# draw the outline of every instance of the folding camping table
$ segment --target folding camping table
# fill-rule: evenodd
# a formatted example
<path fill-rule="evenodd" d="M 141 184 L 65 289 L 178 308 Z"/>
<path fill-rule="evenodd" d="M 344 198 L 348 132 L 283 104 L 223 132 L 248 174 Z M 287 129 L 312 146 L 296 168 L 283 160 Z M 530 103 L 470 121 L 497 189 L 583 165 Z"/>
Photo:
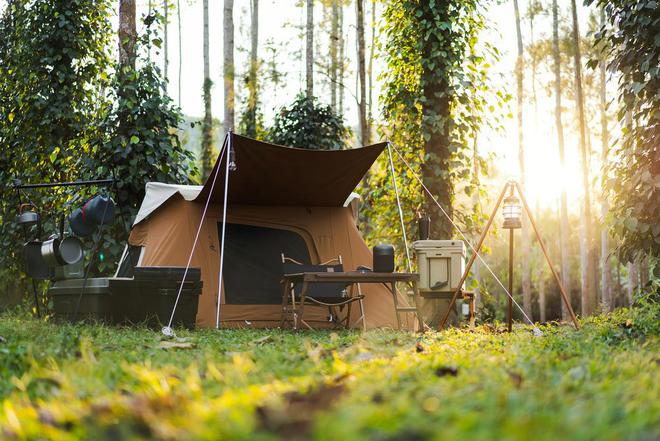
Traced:
<path fill-rule="evenodd" d="M 372 283 L 385 285 L 392 294 L 398 329 L 401 330 L 401 313 L 414 313 L 418 321 L 420 331 L 425 328 L 417 306 L 419 295 L 418 285 L 419 275 L 412 273 L 387 273 L 350 271 L 348 272 L 306 272 L 283 275 L 281 282 L 283 291 L 282 314 L 282 324 L 290 320 L 286 316 L 291 314 L 294 329 L 298 329 L 298 321 L 311 330 L 311 326 L 303 319 L 305 299 L 308 290 L 309 284 L 335 282 L 351 284 L 359 284 Z M 411 283 L 413 288 L 415 306 L 399 306 L 396 286 L 397 282 Z M 296 304 L 295 298 L 292 294 L 293 284 L 302 283 L 300 299 Z M 362 323 L 365 328 L 364 314 L 363 310 Z M 289 295 L 292 299 L 292 303 L 288 306 Z"/>

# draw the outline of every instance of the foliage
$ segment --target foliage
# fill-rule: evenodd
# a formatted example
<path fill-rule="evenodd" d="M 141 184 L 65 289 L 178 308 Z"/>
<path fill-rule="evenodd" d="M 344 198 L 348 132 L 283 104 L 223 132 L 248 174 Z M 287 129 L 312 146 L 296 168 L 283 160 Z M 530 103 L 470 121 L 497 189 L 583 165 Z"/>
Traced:
<path fill-rule="evenodd" d="M 660 8 L 655 0 L 589 0 L 585 2 L 604 8 L 608 23 L 595 36 L 595 44 L 602 48 L 608 63 L 607 68 L 618 75 L 618 119 L 624 129 L 623 135 L 613 150 L 614 158 L 609 169 L 605 170 L 610 179 L 608 187 L 613 196 L 610 205 L 610 219 L 615 233 L 622 241 L 620 252 L 623 258 L 633 261 L 638 253 L 660 256 L 660 153 L 660 93 L 660 49 L 658 31 L 660 24 Z M 598 60 L 592 60 L 589 65 L 596 67 Z"/>
<path fill-rule="evenodd" d="M 238 128 L 237 133 L 258 140 L 264 140 L 268 135 L 264 122 L 264 116 L 258 105 L 250 105 L 249 97 L 244 104 L 243 109 L 239 116 Z"/>
<path fill-rule="evenodd" d="M 110 328 L 98 325 L 57 325 L 9 315 L 0 318 L 0 380 L 0 394 L 4 402 L 0 410 L 0 431 L 5 439 L 287 439 L 296 438 L 321 440 L 338 439 L 491 439 L 528 440 L 531 432 L 537 440 L 556 440 L 569 434 L 572 440 L 615 439 L 642 440 L 660 437 L 658 367 L 660 305 L 647 301 L 638 307 L 583 320 L 581 331 L 555 324 L 542 327 L 543 337 L 534 337 L 528 327 L 516 326 L 512 334 L 504 333 L 492 326 L 478 328 L 473 332 L 457 329 L 421 335 L 394 331 L 292 333 L 280 330 L 222 330 L 178 331 L 179 341 L 161 341 L 157 333 L 139 328 Z"/>
<path fill-rule="evenodd" d="M 70 181 L 87 178 L 117 178 L 120 182 L 111 190 L 121 210 L 121 220 L 106 232 L 104 242 L 105 262 L 95 266 L 96 271 L 113 267 L 122 250 L 130 220 L 144 194 L 146 181 L 185 182 L 189 176 L 191 155 L 182 149 L 176 136 L 170 131 L 179 123 L 180 115 L 163 91 L 164 87 L 156 68 L 147 62 L 136 69 L 112 69 L 109 53 L 111 39 L 110 2 L 94 0 L 40 1 L 13 0 L 9 3 L 0 22 L 0 142 L 4 154 L 0 156 L 0 185 L 3 190 L 0 218 L 0 264 L 15 276 L 20 270 L 17 246 L 22 240 L 13 224 L 18 200 L 9 192 L 14 179 L 32 183 L 39 182 Z M 102 189 L 96 188 L 59 188 L 55 190 L 23 192 L 23 202 L 28 198 L 36 204 L 45 222 L 44 234 L 55 233 L 60 215 L 83 203 L 85 198 Z M 148 31 L 140 41 L 143 48 L 150 43 Z M 157 18 L 148 16 L 149 25 Z"/>
<path fill-rule="evenodd" d="M 19 200 L 11 189 L 15 179 L 28 183 L 76 180 L 82 176 L 85 165 L 84 159 L 92 155 L 92 144 L 102 136 L 98 129 L 106 99 L 102 91 L 108 84 L 107 68 L 109 61 L 108 49 L 110 41 L 109 2 L 84 0 L 44 1 L 10 0 L 0 21 L 0 142 L 2 152 L 0 159 L 0 266 L 13 274 L 12 280 L 17 281 L 18 264 L 17 245 L 21 237 L 13 222 Z M 26 191 L 20 199 L 33 201 L 41 212 L 45 233 L 54 233 L 62 207 L 75 202 L 73 192 L 63 189 Z M 108 175 L 96 175 L 107 179 Z"/>
<path fill-rule="evenodd" d="M 101 143 L 97 144 L 89 168 L 99 174 L 111 175 L 118 180 L 116 196 L 117 205 L 132 219 L 136 213 L 144 196 L 144 185 L 150 181 L 173 183 L 187 183 L 190 177 L 197 173 L 193 163 L 193 154 L 183 148 L 175 130 L 182 120 L 181 112 L 165 92 L 165 85 L 155 64 L 149 61 L 141 61 L 137 67 L 115 65 L 116 73 L 112 80 L 111 105 L 100 128 L 106 136 Z M 150 16 L 145 19 L 146 31 L 138 40 L 138 50 L 148 48 L 151 40 L 151 25 L 158 16 Z M 121 249 L 127 237 L 114 234 L 117 250 Z M 152 39 L 155 44 L 160 45 L 159 39 Z"/>
<path fill-rule="evenodd" d="M 342 117 L 334 114 L 330 106 L 323 105 L 315 98 L 308 98 L 302 93 L 297 95 L 293 103 L 288 107 L 283 107 L 275 117 L 273 125 L 269 130 L 268 137 L 270 142 L 293 147 L 321 150 L 342 150 L 345 146 L 345 141 L 350 132 L 344 124 Z"/>
<path fill-rule="evenodd" d="M 385 42 L 380 51 L 388 66 L 382 78 L 385 83 L 385 90 L 381 99 L 387 125 L 381 130 L 383 136 L 391 140 L 398 151 L 412 167 L 412 171 L 406 168 L 396 153 L 393 158 L 404 210 L 406 229 L 410 238 L 417 212 L 425 211 L 432 216 L 434 237 L 448 236 L 445 216 L 423 192 L 412 173 L 423 176 L 426 184 L 453 220 L 467 233 L 477 231 L 484 215 L 461 203 L 454 197 L 456 190 L 469 197 L 479 190 L 479 178 L 473 174 L 475 160 L 482 175 L 488 172 L 488 164 L 485 158 L 473 155 L 478 130 L 486 126 L 498 127 L 500 120 L 494 115 L 503 111 L 508 96 L 490 82 L 488 77 L 490 62 L 499 58 L 498 49 L 485 42 L 479 42 L 477 37 L 486 25 L 481 8 L 476 1 L 424 2 L 409 0 L 390 1 L 383 15 Z M 378 171 L 370 175 L 364 215 L 372 221 L 365 234 L 370 242 L 386 240 L 402 247 L 401 236 L 389 168 L 388 157 L 380 159 Z M 460 181 L 469 182 L 464 187 L 456 185 Z"/>

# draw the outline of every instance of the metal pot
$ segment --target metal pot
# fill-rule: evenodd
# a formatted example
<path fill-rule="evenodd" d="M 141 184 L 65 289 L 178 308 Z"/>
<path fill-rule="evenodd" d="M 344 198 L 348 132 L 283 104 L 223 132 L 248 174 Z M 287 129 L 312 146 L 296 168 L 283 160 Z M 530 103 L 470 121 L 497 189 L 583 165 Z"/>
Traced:
<path fill-rule="evenodd" d="M 69 265 L 75 264 L 81 261 L 84 255 L 82 242 L 76 237 L 71 236 L 63 239 L 60 243 L 58 251 L 58 256 L 60 261 L 64 262 L 64 264 Z"/>
<path fill-rule="evenodd" d="M 39 214 L 35 211 L 31 210 L 25 210 L 25 208 L 30 207 L 35 207 L 31 204 L 21 204 L 19 208 L 19 213 L 16 218 L 16 224 L 27 227 L 40 224 L 40 218 Z"/>
<path fill-rule="evenodd" d="M 66 264 L 61 259 L 59 255 L 60 240 L 56 237 L 51 236 L 48 240 L 44 241 L 41 246 L 41 253 L 44 260 L 49 267 L 54 267 Z"/>

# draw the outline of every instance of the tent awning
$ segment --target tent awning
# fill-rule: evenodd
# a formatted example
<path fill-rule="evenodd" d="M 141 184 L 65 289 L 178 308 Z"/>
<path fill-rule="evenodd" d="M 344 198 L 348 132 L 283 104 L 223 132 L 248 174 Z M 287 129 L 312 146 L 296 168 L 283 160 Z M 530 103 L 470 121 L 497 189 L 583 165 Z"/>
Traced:
<path fill-rule="evenodd" d="M 286 147 L 267 143 L 230 133 L 230 143 L 235 153 L 237 169 L 229 173 L 228 204 L 257 205 L 311 206 L 342 206 L 376 159 L 388 144 L 381 143 L 361 148 L 346 150 L 312 150 Z M 221 161 L 216 163 L 196 201 L 205 201 L 211 189 L 212 181 L 218 167 L 221 167 L 211 198 L 212 202 L 222 202 L 224 195 L 224 186 L 227 155 Z"/>

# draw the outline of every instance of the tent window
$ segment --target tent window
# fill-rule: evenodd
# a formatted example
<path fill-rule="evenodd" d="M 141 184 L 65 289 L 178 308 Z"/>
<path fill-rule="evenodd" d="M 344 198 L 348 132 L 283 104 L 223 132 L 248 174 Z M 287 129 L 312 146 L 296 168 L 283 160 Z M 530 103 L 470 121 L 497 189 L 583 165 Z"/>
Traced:
<path fill-rule="evenodd" d="M 227 224 L 225 242 L 224 285 L 226 304 L 281 304 L 281 288 L 279 283 L 282 273 L 281 253 L 302 262 L 310 262 L 310 254 L 305 241 L 301 236 L 293 231 L 255 226 L 236 224 Z M 220 236 L 222 224 L 218 222 L 218 231 Z"/>

